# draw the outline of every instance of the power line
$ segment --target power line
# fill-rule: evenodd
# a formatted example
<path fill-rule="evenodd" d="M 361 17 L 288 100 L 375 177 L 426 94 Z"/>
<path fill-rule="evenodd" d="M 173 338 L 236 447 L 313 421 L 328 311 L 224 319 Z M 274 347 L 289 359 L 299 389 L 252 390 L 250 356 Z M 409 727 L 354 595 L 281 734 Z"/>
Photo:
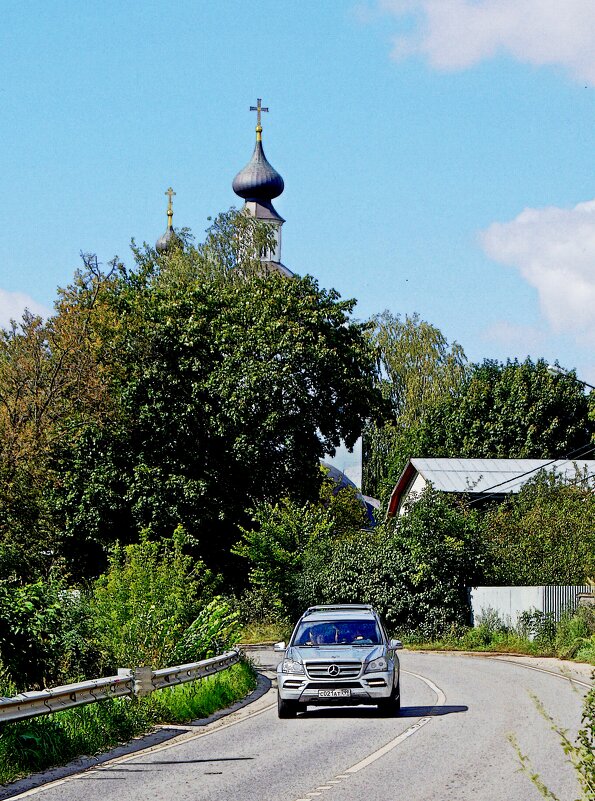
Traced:
<path fill-rule="evenodd" d="M 506 480 L 488 487 L 481 491 L 481 496 L 467 501 L 466 506 L 471 506 L 484 500 L 486 496 L 500 494 L 491 491 L 504 485 L 509 484 L 546 468 L 551 465 L 559 462 L 563 464 L 570 461 L 574 458 L 581 458 L 594 451 L 595 451 L 595 445 L 588 444 L 580 447 L 571 452 L 565 456 L 553 459 L 537 467 L 533 468 Z"/>

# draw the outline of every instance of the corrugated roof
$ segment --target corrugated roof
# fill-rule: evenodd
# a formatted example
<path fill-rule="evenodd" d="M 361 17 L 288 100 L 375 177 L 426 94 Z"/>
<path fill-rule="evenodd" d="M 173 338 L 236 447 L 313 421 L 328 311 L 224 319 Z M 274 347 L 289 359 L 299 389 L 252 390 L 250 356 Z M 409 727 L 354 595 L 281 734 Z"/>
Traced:
<path fill-rule="evenodd" d="M 411 463 L 415 470 L 419 473 L 437 489 L 448 492 L 481 493 L 492 489 L 498 493 L 507 493 L 516 492 L 541 469 L 570 479 L 584 471 L 595 480 L 595 460 L 559 460 L 555 461 L 534 459 L 487 459 L 413 458 Z"/>

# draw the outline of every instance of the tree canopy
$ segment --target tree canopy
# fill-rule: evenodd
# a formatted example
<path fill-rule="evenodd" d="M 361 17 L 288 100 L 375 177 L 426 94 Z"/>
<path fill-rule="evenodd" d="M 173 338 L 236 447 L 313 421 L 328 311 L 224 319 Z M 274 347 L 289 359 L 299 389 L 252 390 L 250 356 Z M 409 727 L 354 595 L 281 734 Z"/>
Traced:
<path fill-rule="evenodd" d="M 90 259 L 71 287 L 61 292 L 55 315 L 46 322 L 25 320 L 26 330 L 7 332 L 3 370 L 15 379 L 3 383 L 5 394 L 23 406 L 29 416 L 5 413 L 4 428 L 9 434 L 12 419 L 18 420 L 9 450 L 29 468 L 40 469 L 39 508 L 49 508 L 56 548 L 82 573 L 96 573 L 108 545 L 115 540 L 133 542 L 141 528 L 165 537 L 181 524 L 207 560 L 224 561 L 250 506 L 285 496 L 301 502 L 316 498 L 321 480 L 319 459 L 344 441 L 349 448 L 360 436 L 364 420 L 377 415 L 382 408 L 374 348 L 366 336 L 368 325 L 352 320 L 354 300 L 342 300 L 334 290 L 322 290 L 311 276 L 289 280 L 276 273 L 265 274 L 258 255 L 269 235 L 243 214 L 231 212 L 216 219 L 204 243 L 195 247 L 183 231 L 174 249 L 163 256 L 147 246 L 133 249 L 135 264 L 130 270 L 115 261 L 108 276 L 98 272 Z M 20 395 L 17 384 L 31 362 L 41 379 Z M 11 465 L 7 454 L 2 467 Z"/>
<path fill-rule="evenodd" d="M 403 467 L 414 445 L 417 430 L 423 423 L 432 409 L 442 401 L 455 396 L 468 373 L 467 359 L 461 346 L 455 342 L 451 346 L 438 328 L 423 320 L 416 314 L 403 317 L 385 311 L 373 318 L 374 328 L 371 336 L 378 352 L 380 368 L 379 387 L 389 406 L 387 418 L 380 425 L 371 420 L 364 433 L 363 482 L 366 494 L 382 498 L 391 491 L 395 478 Z"/>

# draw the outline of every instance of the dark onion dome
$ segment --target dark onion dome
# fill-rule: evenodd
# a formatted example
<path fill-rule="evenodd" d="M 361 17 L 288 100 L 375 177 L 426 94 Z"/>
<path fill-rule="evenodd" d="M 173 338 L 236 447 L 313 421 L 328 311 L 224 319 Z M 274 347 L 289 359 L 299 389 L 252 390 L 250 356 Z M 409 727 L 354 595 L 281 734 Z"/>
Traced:
<path fill-rule="evenodd" d="M 270 164 L 265 156 L 261 141 L 257 140 L 252 156 L 249 162 L 235 177 L 232 184 L 233 191 L 239 196 L 248 201 L 269 201 L 279 196 L 284 191 L 284 182 L 282 177 Z"/>
<path fill-rule="evenodd" d="M 168 228 L 164 234 L 158 239 L 155 246 L 156 250 L 160 253 L 164 253 L 171 249 L 177 242 L 177 238 L 173 228 Z"/>

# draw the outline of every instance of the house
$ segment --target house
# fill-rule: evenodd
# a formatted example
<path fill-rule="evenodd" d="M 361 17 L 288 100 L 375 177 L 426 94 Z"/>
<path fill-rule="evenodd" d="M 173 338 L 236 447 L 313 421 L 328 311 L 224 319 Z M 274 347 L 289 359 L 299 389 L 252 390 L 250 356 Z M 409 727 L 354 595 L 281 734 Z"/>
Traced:
<path fill-rule="evenodd" d="M 575 460 L 561 459 L 557 460 L 535 459 L 463 459 L 441 458 L 415 458 L 410 459 L 397 482 L 390 498 L 387 517 L 394 517 L 403 513 L 404 505 L 410 496 L 421 493 L 428 484 L 432 484 L 438 491 L 463 494 L 476 498 L 478 502 L 502 500 L 505 495 L 519 491 L 524 484 L 542 470 L 570 479 L 583 474 L 589 477 L 595 485 L 595 460 Z"/>

